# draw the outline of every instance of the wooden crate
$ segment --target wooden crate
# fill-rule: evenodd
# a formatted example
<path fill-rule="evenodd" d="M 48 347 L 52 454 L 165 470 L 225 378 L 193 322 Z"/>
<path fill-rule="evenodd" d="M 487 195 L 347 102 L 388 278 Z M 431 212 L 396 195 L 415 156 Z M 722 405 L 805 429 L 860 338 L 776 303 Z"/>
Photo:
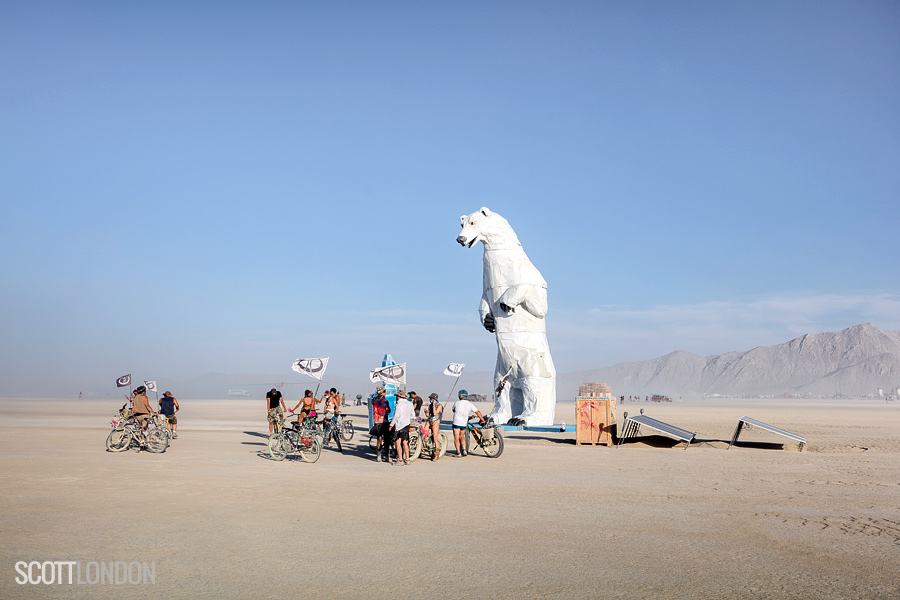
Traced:
<path fill-rule="evenodd" d="M 616 399 L 607 393 L 606 397 L 576 397 L 576 444 L 580 445 L 584 444 L 613 446 L 614 442 L 613 435 L 613 426 L 616 422 Z"/>

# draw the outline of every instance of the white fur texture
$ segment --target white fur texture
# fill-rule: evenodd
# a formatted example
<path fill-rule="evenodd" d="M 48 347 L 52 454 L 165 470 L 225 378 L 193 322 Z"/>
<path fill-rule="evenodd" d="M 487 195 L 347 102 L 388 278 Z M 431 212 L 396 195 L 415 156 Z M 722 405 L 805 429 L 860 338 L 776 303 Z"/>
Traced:
<path fill-rule="evenodd" d="M 479 311 L 482 323 L 493 318 L 498 348 L 498 357 L 495 374 L 495 389 L 505 375 L 510 374 L 506 384 L 497 398 L 491 415 L 497 423 L 505 423 L 513 417 L 530 426 L 554 424 L 556 398 L 556 373 L 549 350 L 544 317 L 547 312 L 547 286 L 544 279 L 527 257 L 514 231 L 504 218 L 486 208 L 482 209 L 461 218 L 462 231 L 457 239 L 460 244 L 470 248 L 479 241 L 484 245 L 484 267 L 483 294 Z"/>

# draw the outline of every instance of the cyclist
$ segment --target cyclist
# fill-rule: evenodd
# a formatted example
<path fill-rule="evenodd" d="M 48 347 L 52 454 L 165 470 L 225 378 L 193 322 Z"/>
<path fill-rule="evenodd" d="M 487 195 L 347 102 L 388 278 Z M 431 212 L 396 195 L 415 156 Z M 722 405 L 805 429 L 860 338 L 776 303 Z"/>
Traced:
<path fill-rule="evenodd" d="M 284 413 L 285 407 L 282 395 L 276 388 L 272 388 L 266 395 L 266 405 L 270 436 L 271 436 L 274 430 L 274 424 L 276 420 L 280 420 Z"/>
<path fill-rule="evenodd" d="M 176 432 L 177 424 L 177 418 L 175 413 L 180 409 L 177 399 L 172 394 L 169 390 L 163 393 L 163 397 L 159 399 L 160 413 L 166 416 L 167 419 L 172 431 L 172 438 L 174 439 L 178 437 Z"/>
<path fill-rule="evenodd" d="M 484 417 L 474 404 L 467 399 L 468 393 L 464 390 L 460 390 L 458 397 L 459 399 L 455 402 L 452 410 L 454 414 L 453 421 L 453 425 L 454 443 L 457 457 L 464 457 L 468 454 L 466 450 L 465 441 L 465 434 L 469 417 L 473 412 L 477 415 L 482 425 L 485 423 Z"/>
<path fill-rule="evenodd" d="M 139 423 L 141 431 L 145 429 L 147 421 L 151 415 L 157 414 L 150 405 L 146 392 L 146 386 L 140 386 L 134 390 L 132 417 Z"/>
<path fill-rule="evenodd" d="M 426 412 L 431 429 L 434 443 L 436 449 L 432 459 L 434 461 L 439 460 L 441 452 L 439 433 L 443 407 L 439 401 L 439 397 L 437 393 L 433 393 L 429 395 L 429 403 Z"/>
<path fill-rule="evenodd" d="M 315 406 L 320 401 L 315 398 L 311 390 L 307 389 L 304 394 L 304 396 L 290 412 L 293 413 L 302 405 L 303 407 L 299 414 L 299 423 L 303 421 L 307 418 L 316 416 Z"/>
<path fill-rule="evenodd" d="M 325 413 L 323 423 L 326 429 L 326 441 L 331 430 L 336 430 L 338 434 L 334 435 L 339 451 L 343 454 L 341 442 L 341 438 L 339 429 L 338 418 L 340 399 L 335 388 L 331 388 L 325 395 L 323 399 L 325 402 Z"/>

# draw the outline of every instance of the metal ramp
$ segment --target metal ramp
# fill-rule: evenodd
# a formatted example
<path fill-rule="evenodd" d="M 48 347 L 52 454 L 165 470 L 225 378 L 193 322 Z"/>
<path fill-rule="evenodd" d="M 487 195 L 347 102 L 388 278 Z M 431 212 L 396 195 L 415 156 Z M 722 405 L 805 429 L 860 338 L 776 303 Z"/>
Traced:
<path fill-rule="evenodd" d="M 628 416 L 626 412 L 624 426 L 618 442 L 617 447 L 621 445 L 626 438 L 632 437 L 636 436 L 641 426 L 645 426 L 655 430 L 663 434 L 674 438 L 680 441 L 686 442 L 685 450 L 695 438 L 696 433 L 685 430 L 652 418 L 645 415 Z"/>
<path fill-rule="evenodd" d="M 802 451 L 807 440 L 802 436 L 745 416 L 740 418 L 728 447 L 729 448 L 736 443 L 741 432 L 745 428 L 757 427 L 763 430 L 783 436 L 799 443 L 799 451 Z"/>

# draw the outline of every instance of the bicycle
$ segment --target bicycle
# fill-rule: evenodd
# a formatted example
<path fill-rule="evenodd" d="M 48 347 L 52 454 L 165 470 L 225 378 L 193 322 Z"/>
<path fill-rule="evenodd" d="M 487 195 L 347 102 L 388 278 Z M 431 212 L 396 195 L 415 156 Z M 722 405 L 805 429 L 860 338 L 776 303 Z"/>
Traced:
<path fill-rule="evenodd" d="M 341 414 L 337 415 L 340 417 L 340 435 L 343 440 L 348 442 L 352 440 L 354 436 L 355 432 L 353 425 L 353 421 L 351 419 L 347 419 L 345 414 Z"/>
<path fill-rule="evenodd" d="M 169 437 L 161 427 L 155 427 L 151 425 L 147 430 L 143 430 L 138 422 L 132 416 L 121 420 L 112 420 L 113 429 L 108 436 L 106 442 L 107 451 L 116 452 L 121 452 L 130 448 L 133 444 L 137 444 L 140 448 L 146 447 L 149 452 L 158 453 L 164 452 L 169 444 Z"/>
<path fill-rule="evenodd" d="M 430 453 L 433 460 L 435 457 L 435 446 L 433 433 L 431 427 L 431 421 L 414 418 L 410 432 L 410 461 L 419 457 L 422 452 Z M 440 452 L 438 456 L 443 457 L 446 452 L 448 445 L 448 437 L 445 432 L 440 432 L 439 438 L 440 446 Z"/>
<path fill-rule="evenodd" d="M 336 416 L 328 420 L 322 422 L 324 437 L 324 446 L 328 446 L 329 442 L 333 439 L 336 443 L 339 451 L 343 453 L 341 442 L 342 437 L 341 424 Z"/>
<path fill-rule="evenodd" d="M 497 458 L 502 454 L 504 446 L 503 438 L 501 432 L 489 417 L 483 426 L 478 422 L 468 421 L 465 436 L 465 443 L 466 453 L 470 452 L 471 441 L 474 440 L 476 445 L 482 449 L 488 458 Z"/>
<path fill-rule="evenodd" d="M 269 438 L 268 447 L 271 457 L 278 461 L 284 460 L 289 453 L 297 452 L 303 461 L 310 463 L 316 462 L 321 455 L 322 445 L 318 427 L 313 419 L 309 419 L 296 423 L 296 427 L 290 425 L 285 428 L 282 417 L 278 425 L 279 433 L 273 433 Z"/>

